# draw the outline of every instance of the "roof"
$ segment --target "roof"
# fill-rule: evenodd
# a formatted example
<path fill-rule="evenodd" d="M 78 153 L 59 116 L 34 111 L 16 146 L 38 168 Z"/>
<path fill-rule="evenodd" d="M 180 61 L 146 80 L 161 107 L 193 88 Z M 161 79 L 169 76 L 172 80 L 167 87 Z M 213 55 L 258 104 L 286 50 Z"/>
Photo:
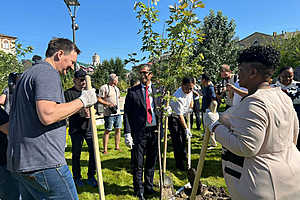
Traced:
<path fill-rule="evenodd" d="M 255 32 L 250 35 L 240 40 L 241 41 L 247 40 L 247 39 L 256 35 L 259 36 L 257 35 L 267 37 L 272 37 L 272 36 L 267 34 L 258 32 Z"/>
<path fill-rule="evenodd" d="M 254 43 L 265 44 L 269 42 L 273 39 L 273 36 L 271 35 L 266 34 L 258 32 L 255 32 L 250 35 L 246 37 L 239 41 L 239 44 L 245 46 L 245 47 L 253 45 Z"/>
<path fill-rule="evenodd" d="M 5 35 L 4 34 L 0 34 L 0 37 L 4 37 L 13 39 L 17 39 L 17 37 Z"/>
<path fill-rule="evenodd" d="M 77 61 L 77 64 L 80 68 L 85 70 L 86 71 L 94 71 L 94 66 L 93 65 L 87 64 L 80 62 Z"/>

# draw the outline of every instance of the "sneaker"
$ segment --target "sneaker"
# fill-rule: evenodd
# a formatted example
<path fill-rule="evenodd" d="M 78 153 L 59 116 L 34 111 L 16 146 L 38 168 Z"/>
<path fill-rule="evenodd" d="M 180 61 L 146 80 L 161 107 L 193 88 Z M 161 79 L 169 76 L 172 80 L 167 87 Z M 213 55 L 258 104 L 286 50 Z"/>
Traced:
<path fill-rule="evenodd" d="M 84 184 L 81 178 L 77 178 L 79 179 L 74 179 L 75 185 L 78 187 L 82 187 Z"/>
<path fill-rule="evenodd" d="M 93 187 L 97 187 L 98 186 L 97 181 L 95 178 L 96 177 L 91 177 L 87 179 L 87 184 Z"/>
<path fill-rule="evenodd" d="M 208 150 L 212 150 L 216 148 L 216 146 L 211 146 L 206 149 Z"/>

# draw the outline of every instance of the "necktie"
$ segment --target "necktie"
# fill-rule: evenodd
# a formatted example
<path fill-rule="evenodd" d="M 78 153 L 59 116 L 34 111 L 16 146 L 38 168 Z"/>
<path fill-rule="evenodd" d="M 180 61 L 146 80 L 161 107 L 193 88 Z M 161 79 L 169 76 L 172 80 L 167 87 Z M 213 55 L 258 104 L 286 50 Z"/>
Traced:
<path fill-rule="evenodd" d="M 147 121 L 150 125 L 152 122 L 152 115 L 150 103 L 149 94 L 148 90 L 149 86 L 146 86 L 145 91 L 146 89 L 146 103 L 147 117 Z"/>

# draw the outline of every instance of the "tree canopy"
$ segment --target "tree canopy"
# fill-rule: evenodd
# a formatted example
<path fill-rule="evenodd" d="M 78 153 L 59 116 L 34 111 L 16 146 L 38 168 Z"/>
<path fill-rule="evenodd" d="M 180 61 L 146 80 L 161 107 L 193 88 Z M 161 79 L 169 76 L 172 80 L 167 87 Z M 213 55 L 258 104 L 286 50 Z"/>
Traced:
<path fill-rule="evenodd" d="M 201 30 L 203 34 L 204 39 L 201 43 L 199 42 L 196 43 L 196 47 L 194 52 L 195 56 L 202 52 L 204 59 L 199 62 L 204 67 L 204 71 L 213 81 L 217 81 L 219 77 L 220 66 L 223 64 L 229 64 L 233 70 L 238 66 L 236 60 L 238 52 L 240 48 L 238 44 L 238 40 L 234 38 L 236 25 L 233 19 L 229 21 L 227 17 L 223 15 L 221 11 L 218 11 L 216 15 L 212 9 L 209 15 L 205 17 L 203 22 L 201 26 Z"/>
<path fill-rule="evenodd" d="M 93 83 L 94 87 L 99 88 L 103 85 L 107 83 L 108 83 L 109 75 L 109 74 L 114 73 L 119 77 L 119 86 L 121 90 L 124 90 L 124 88 L 127 88 L 127 78 L 126 76 L 128 72 L 129 71 L 125 69 L 125 64 L 123 60 L 122 60 L 118 57 L 114 58 L 109 59 L 111 60 L 103 60 L 102 64 L 99 65 L 95 67 L 94 72 L 92 76 Z"/>
<path fill-rule="evenodd" d="M 21 73 L 24 71 L 24 67 L 22 63 L 18 60 L 18 58 L 23 57 L 28 53 L 32 52 L 33 48 L 34 47 L 29 46 L 27 47 L 23 47 L 22 44 L 17 42 L 15 43 L 16 53 L 16 54 L 5 53 L 5 52 L 0 50 L 0 90 L 2 91 L 8 84 L 8 78 L 9 74 L 13 72 L 17 72 Z"/>
<path fill-rule="evenodd" d="M 279 36 L 275 37 L 271 43 L 271 44 L 274 48 L 280 52 L 280 63 L 275 73 L 274 72 L 274 76 L 277 76 L 280 69 L 287 66 L 290 66 L 294 68 L 300 66 L 300 34 L 294 35 L 290 34 L 292 35 Z"/>

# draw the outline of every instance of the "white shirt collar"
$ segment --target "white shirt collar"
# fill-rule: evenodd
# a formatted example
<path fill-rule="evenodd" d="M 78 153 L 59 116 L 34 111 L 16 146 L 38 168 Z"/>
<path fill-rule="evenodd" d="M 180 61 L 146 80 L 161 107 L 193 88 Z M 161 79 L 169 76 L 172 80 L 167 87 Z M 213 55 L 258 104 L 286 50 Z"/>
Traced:
<path fill-rule="evenodd" d="M 150 82 L 149 86 L 148 84 L 149 88 L 152 88 L 152 82 Z M 142 82 L 141 84 L 144 89 L 146 86 L 146 84 L 145 86 Z"/>

